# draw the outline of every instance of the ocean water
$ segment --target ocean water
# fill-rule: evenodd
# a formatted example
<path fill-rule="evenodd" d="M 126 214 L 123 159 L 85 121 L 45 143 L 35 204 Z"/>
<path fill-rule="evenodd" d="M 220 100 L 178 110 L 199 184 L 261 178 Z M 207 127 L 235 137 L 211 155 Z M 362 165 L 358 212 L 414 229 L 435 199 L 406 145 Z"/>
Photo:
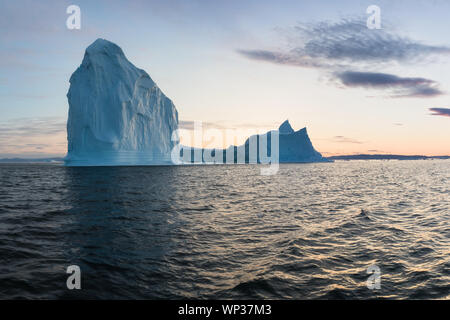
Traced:
<path fill-rule="evenodd" d="M 361 299 L 380 298 L 449 299 L 450 292 L 450 160 L 427 161 L 358 161 L 310 164 L 282 164 L 277 175 L 261 177 L 258 165 L 185 166 L 181 167 L 106 167 L 74 168 L 45 164 L 0 164 L 0 299 L 60 299 L 177 299 L 181 298 L 262 299 Z M 68 265 L 78 265 L 81 269 L 81 290 L 67 290 Z M 367 268 L 374 265 L 380 269 L 380 289 L 369 289 Z"/>

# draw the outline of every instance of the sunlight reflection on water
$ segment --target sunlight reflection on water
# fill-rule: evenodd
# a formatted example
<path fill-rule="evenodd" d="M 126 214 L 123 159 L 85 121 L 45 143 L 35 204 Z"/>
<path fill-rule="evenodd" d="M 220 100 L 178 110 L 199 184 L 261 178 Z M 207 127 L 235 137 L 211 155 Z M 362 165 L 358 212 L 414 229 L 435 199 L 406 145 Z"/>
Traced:
<path fill-rule="evenodd" d="M 167 167 L 123 167 L 69 168 L 52 165 L 0 165 L 0 284 L 0 298 L 324 298 L 446 298 L 450 289 L 450 209 L 449 196 L 450 160 L 428 161 L 360 161 L 308 164 L 282 164 L 276 176 L 260 176 L 259 166 L 241 165 Z M 76 292 L 65 290 L 66 267 L 72 264 L 81 266 L 83 289 Z M 366 287 L 367 267 L 377 264 L 381 270 L 381 290 L 370 290 Z"/>

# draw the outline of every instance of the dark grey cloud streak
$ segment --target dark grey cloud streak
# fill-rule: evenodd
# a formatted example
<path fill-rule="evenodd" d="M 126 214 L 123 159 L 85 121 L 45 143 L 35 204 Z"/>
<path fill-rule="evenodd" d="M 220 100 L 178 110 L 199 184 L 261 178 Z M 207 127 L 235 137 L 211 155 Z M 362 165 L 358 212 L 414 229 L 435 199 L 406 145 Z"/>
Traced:
<path fill-rule="evenodd" d="M 338 72 L 334 74 L 345 86 L 352 87 L 379 88 L 377 89 L 392 89 L 394 93 L 393 97 L 430 97 L 444 94 L 438 87 L 438 84 L 434 81 L 428 79 L 416 77 L 401 77 L 390 74 L 370 72 L 362 72 L 347 71 L 343 72 Z"/>
<path fill-rule="evenodd" d="M 405 78 L 390 74 L 371 72 L 357 72 L 358 69 L 370 70 L 375 68 L 378 70 L 385 66 L 404 64 L 424 63 L 433 55 L 450 55 L 450 47 L 427 45 L 385 30 L 392 29 L 388 28 L 376 30 L 367 28 L 365 19 L 344 19 L 337 23 L 323 22 L 312 24 L 300 24 L 293 28 L 292 32 L 286 32 L 291 48 L 284 50 L 237 50 L 240 54 L 250 59 L 269 62 L 278 64 L 320 69 L 331 71 L 331 77 L 335 80 L 340 80 L 343 85 L 349 87 L 358 87 L 393 90 L 391 97 L 430 97 L 443 94 L 435 81 L 422 78 Z"/>
<path fill-rule="evenodd" d="M 428 109 L 432 112 L 432 116 L 433 115 L 441 116 L 450 117 L 450 109 L 448 108 L 432 108 Z"/>

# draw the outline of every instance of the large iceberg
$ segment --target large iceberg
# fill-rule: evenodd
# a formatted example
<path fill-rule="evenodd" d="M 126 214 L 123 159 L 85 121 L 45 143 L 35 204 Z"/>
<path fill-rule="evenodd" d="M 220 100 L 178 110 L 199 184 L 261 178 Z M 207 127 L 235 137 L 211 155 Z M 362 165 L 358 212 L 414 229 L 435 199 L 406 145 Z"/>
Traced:
<path fill-rule="evenodd" d="M 69 104 L 69 112 L 67 126 L 68 152 L 65 161 L 66 165 L 72 166 L 95 165 L 132 165 L 165 164 L 171 163 L 171 151 L 175 145 L 171 138 L 173 133 L 178 127 L 178 113 L 172 101 L 166 97 L 146 72 L 136 67 L 128 61 L 120 47 L 113 43 L 103 39 L 98 39 L 86 49 L 82 63 L 70 78 L 70 87 L 67 95 Z"/>
<path fill-rule="evenodd" d="M 104 39 L 98 39 L 86 49 L 82 63 L 70 78 L 70 87 L 68 92 L 69 112 L 67 126 L 68 152 L 64 163 L 69 166 L 138 165 L 144 165 L 186 163 L 212 163 L 232 163 L 322 162 L 328 160 L 315 150 L 305 128 L 295 132 L 287 120 L 277 129 L 261 135 L 252 135 L 242 146 L 231 146 L 224 150 L 206 149 L 196 149 L 178 145 L 178 113 L 172 101 L 166 97 L 146 72 L 136 67 L 128 61 L 120 47 Z"/>

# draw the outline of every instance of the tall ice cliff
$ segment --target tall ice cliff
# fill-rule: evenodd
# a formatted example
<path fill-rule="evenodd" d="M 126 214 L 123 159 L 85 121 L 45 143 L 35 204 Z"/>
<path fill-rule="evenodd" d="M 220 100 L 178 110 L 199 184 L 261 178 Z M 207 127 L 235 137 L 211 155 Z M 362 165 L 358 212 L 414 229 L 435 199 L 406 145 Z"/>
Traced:
<path fill-rule="evenodd" d="M 70 88 L 67 95 L 69 104 L 69 113 L 67 125 L 68 151 L 65 161 L 68 166 L 97 165 L 131 165 L 162 164 L 171 163 L 170 154 L 174 144 L 171 139 L 171 135 L 178 127 L 178 113 L 173 103 L 164 94 L 146 72 L 136 67 L 128 61 L 120 47 L 113 43 L 103 39 L 98 39 L 86 49 L 82 63 L 70 78 Z"/>

